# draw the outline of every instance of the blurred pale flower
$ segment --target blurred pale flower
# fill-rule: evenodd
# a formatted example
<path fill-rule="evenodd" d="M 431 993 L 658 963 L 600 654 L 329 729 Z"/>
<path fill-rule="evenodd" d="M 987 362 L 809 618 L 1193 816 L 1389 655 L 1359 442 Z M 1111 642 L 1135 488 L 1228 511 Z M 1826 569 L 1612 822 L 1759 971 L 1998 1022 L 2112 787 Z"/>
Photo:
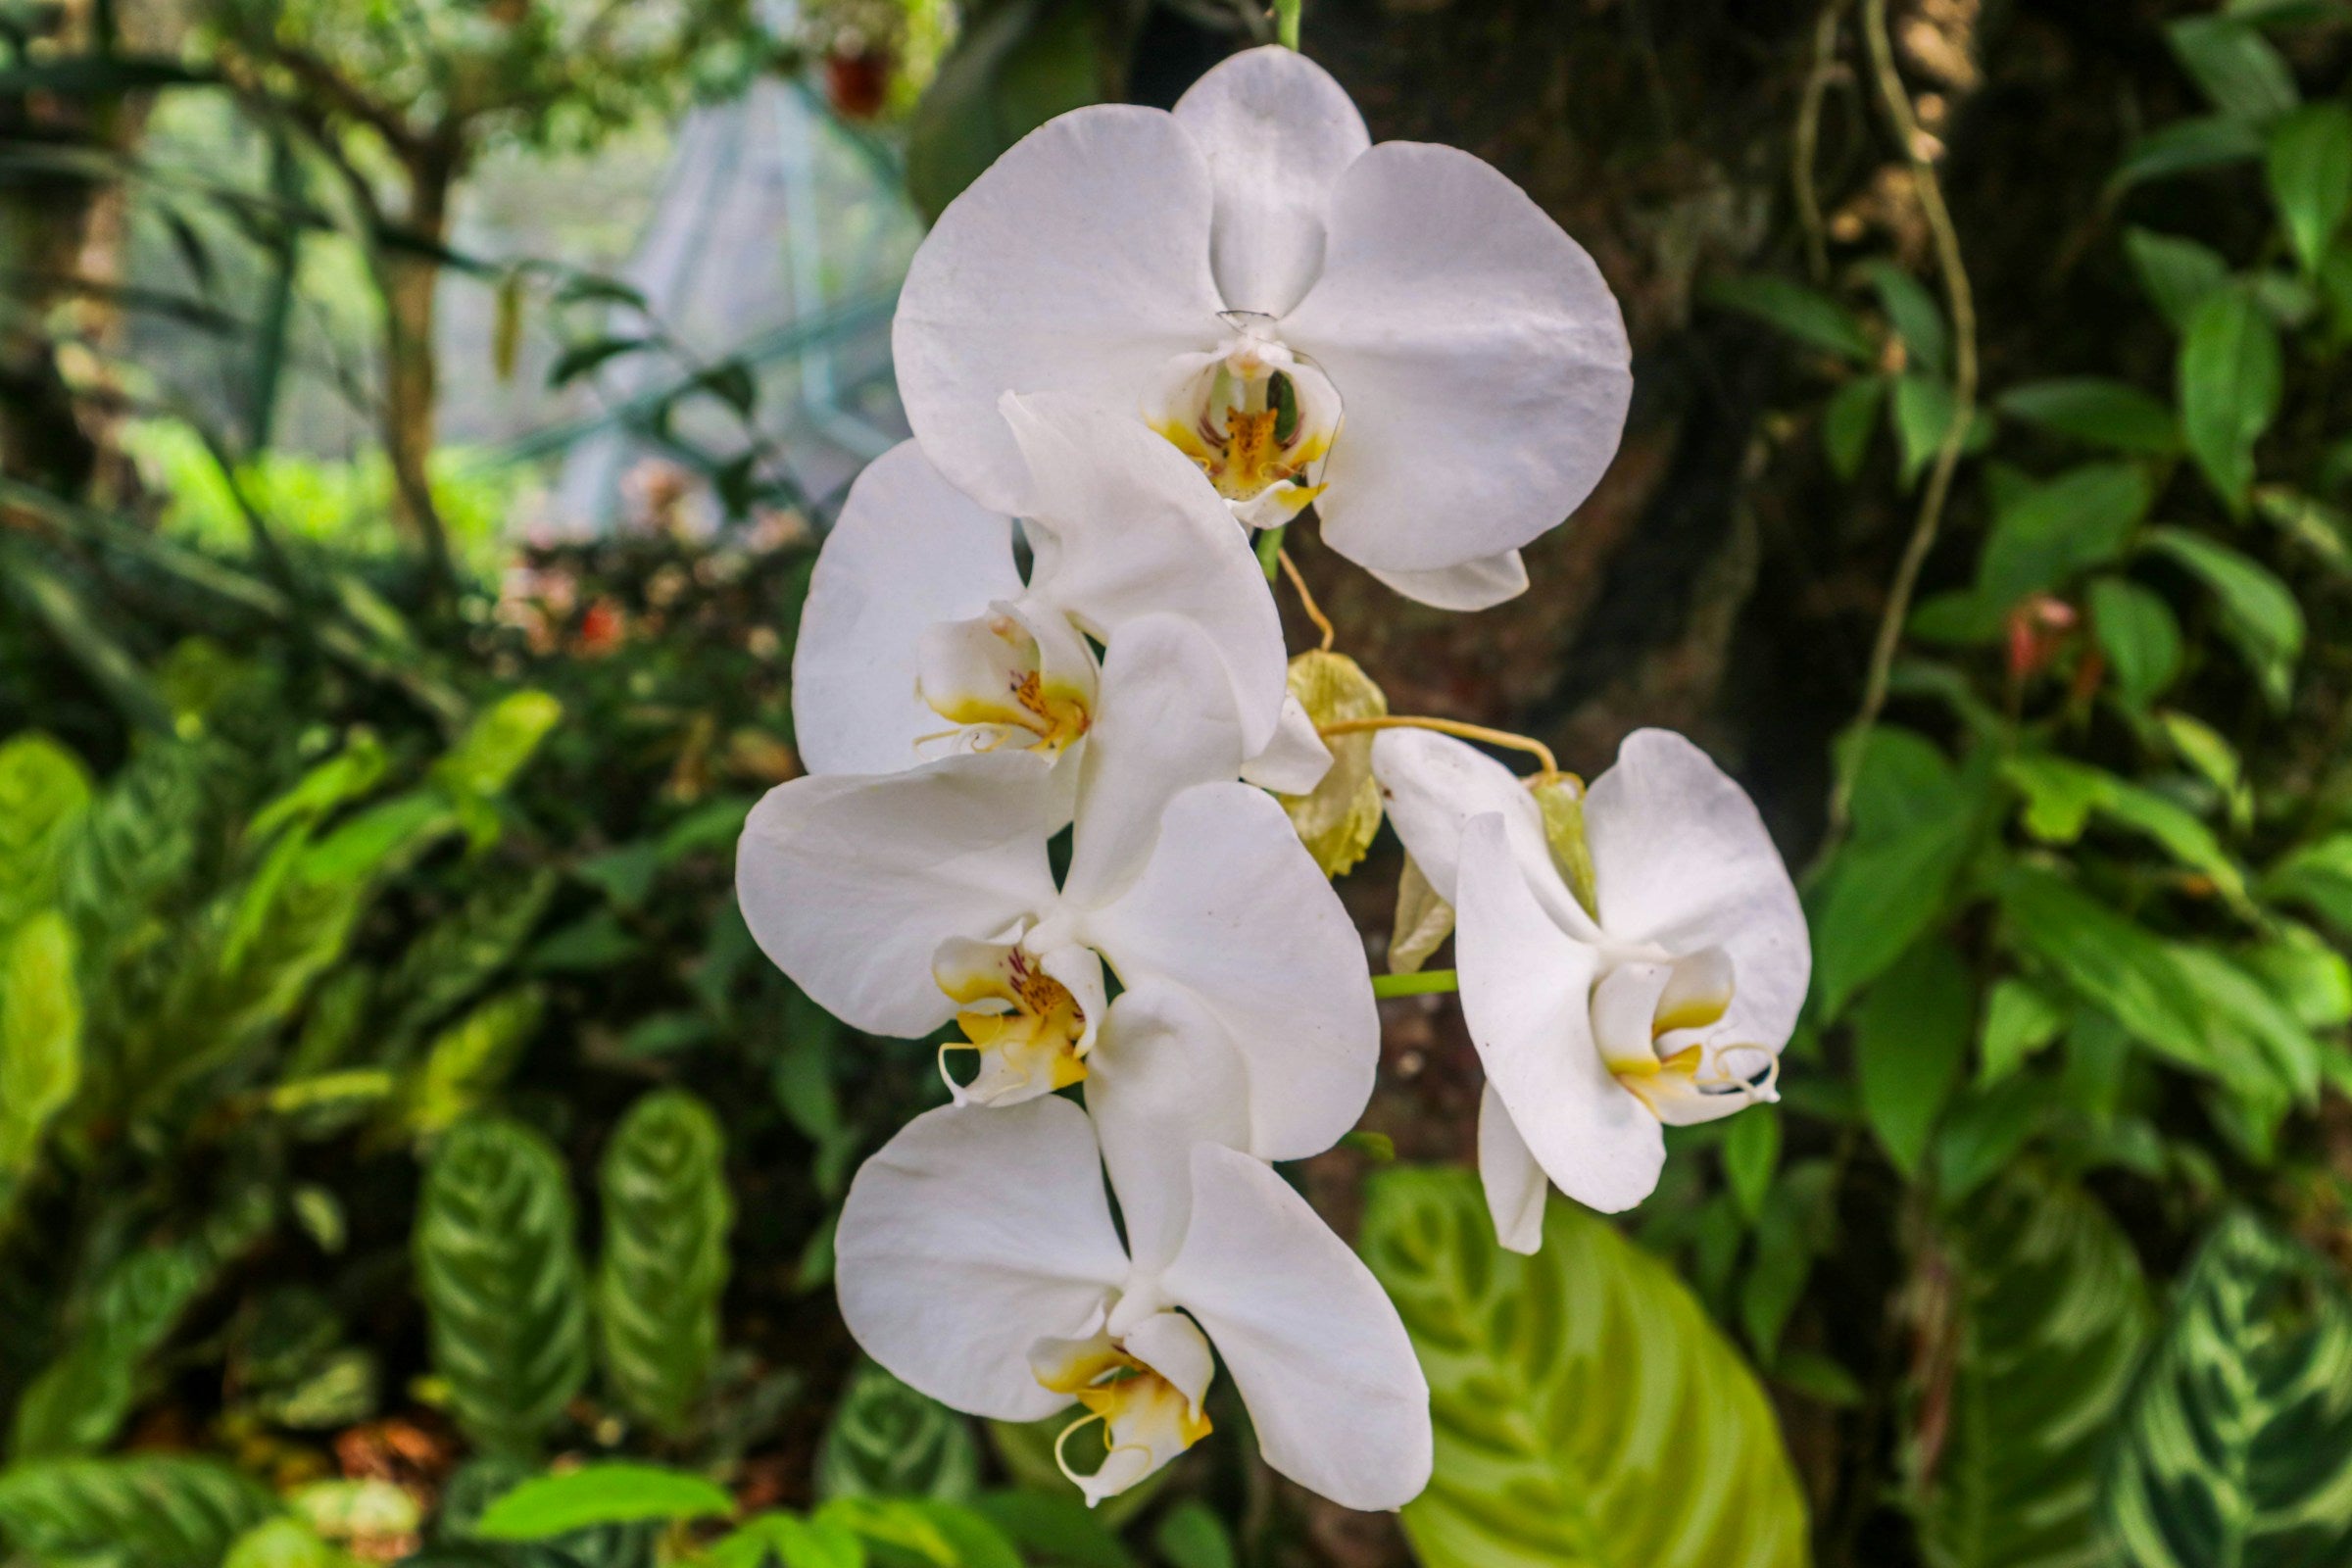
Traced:
<path fill-rule="evenodd" d="M 1271 593 L 1247 542 L 1195 470 L 1136 422 L 1064 398 L 1008 399 L 992 417 L 1007 430 L 1027 476 L 1016 504 L 1033 561 L 1025 583 L 1016 563 L 1012 518 L 981 509 L 943 480 L 913 441 L 892 449 L 859 476 L 815 566 L 793 663 L 796 736 L 811 772 L 889 773 L 953 754 L 1022 750 L 1059 758 L 1088 733 L 1097 697 L 1097 664 L 1089 637 L 1106 643 L 1137 616 L 1165 612 L 1187 617 L 1204 632 L 1223 665 L 1206 676 L 1231 685 L 1248 756 L 1273 738 L 1286 688 L 1282 634 Z"/>
<path fill-rule="evenodd" d="M 1442 608 L 1478 609 L 1520 593 L 1528 582 L 1516 550 L 1561 521 L 1590 493 L 1617 447 L 1631 390 L 1629 346 L 1616 303 L 1591 258 L 1503 174 L 1459 149 L 1407 142 L 1372 146 L 1356 109 L 1326 72 L 1294 52 L 1270 47 L 1237 55 L 1203 76 L 1170 113 L 1119 104 L 1082 108 L 1049 122 L 1006 153 L 950 206 L 913 261 L 894 324 L 894 357 L 911 426 L 940 471 L 986 506 L 1015 512 L 1027 477 L 1017 442 L 996 411 L 1001 392 L 1064 391 L 1148 420 L 1200 466 L 1246 523 L 1270 527 L 1315 502 L 1327 542 L 1402 592 Z"/>
<path fill-rule="evenodd" d="M 1069 869 L 1056 886 L 1047 848 L 1065 816 L 1045 779 L 1055 764 L 1028 750 L 960 755 L 897 774 L 810 776 L 774 789 L 750 815 L 738 857 L 738 899 L 760 946 L 814 1000 L 859 1030 L 917 1038 L 956 1020 L 981 1064 L 958 1101 L 1013 1103 L 1086 1078 L 1097 1039 L 1111 1040 L 1128 1018 L 1160 1034 L 1182 1030 L 1207 1053 L 1192 1090 L 1226 1092 L 1241 1120 L 1235 1142 L 1266 1157 L 1299 1157 L 1328 1148 L 1352 1122 L 1368 1097 L 1378 1054 L 1378 1023 L 1360 943 L 1345 910 L 1269 795 L 1234 780 L 1245 751 L 1228 682 L 1206 636 L 1185 619 L 1158 614 L 1123 626 L 1106 656 L 1092 733 L 1077 780 Z M 1105 961 L 1125 990 L 1107 1004 Z"/>
<path fill-rule="evenodd" d="M 1201 1405 L 1220 1354 L 1242 1396 L 1270 1466 L 1349 1508 L 1396 1508 L 1421 1492 L 1433 1465 L 1427 1387 L 1397 1314 L 1368 1270 L 1267 1164 L 1216 1144 L 1192 1145 L 1174 1182 L 1112 1176 L 1128 1240 L 1113 1226 L 1093 1126 L 1075 1103 L 1050 1097 L 998 1112 L 947 1106 L 917 1117 L 860 1169 L 843 1208 L 836 1249 L 843 1315 L 861 1347 L 906 1383 L 956 1408 L 1004 1421 L 1039 1420 L 1077 1402 L 1106 1427 L 1107 1457 L 1092 1475 L 1068 1468 L 1069 1430 L 1057 1451 L 1091 1504 L 1141 1482 L 1210 1430 Z"/>
<path fill-rule="evenodd" d="M 1504 1245 L 1526 1252 L 1539 1248 L 1545 1177 L 1574 1199 L 1606 1212 L 1630 1208 L 1653 1191 L 1665 1156 L 1661 1125 L 1710 1121 L 1775 1096 L 1779 1053 L 1790 1034 L 1809 981 L 1810 954 L 1804 918 L 1788 872 L 1747 796 L 1690 742 L 1663 730 L 1637 731 L 1582 800 L 1582 822 L 1547 821 L 1536 796 L 1501 764 L 1457 740 L 1404 729 L 1378 736 L 1373 764 L 1397 832 L 1436 895 L 1454 906 L 1462 1009 L 1488 1076 L 1478 1140 L 1489 1203 Z"/>

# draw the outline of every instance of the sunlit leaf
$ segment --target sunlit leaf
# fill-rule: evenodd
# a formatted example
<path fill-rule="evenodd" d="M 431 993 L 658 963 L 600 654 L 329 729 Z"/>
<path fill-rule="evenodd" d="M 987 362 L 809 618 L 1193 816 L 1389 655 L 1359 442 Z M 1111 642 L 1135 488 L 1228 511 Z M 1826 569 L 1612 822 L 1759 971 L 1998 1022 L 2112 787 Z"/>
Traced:
<path fill-rule="evenodd" d="M 649 1521 L 676 1522 L 729 1516 L 735 1506 L 729 1493 L 704 1476 L 642 1464 L 606 1461 L 525 1480 L 493 1500 L 473 1527 L 474 1534 L 488 1540 L 536 1540 L 599 1526 Z"/>
<path fill-rule="evenodd" d="M 709 1106 L 684 1089 L 669 1089 L 647 1095 L 630 1107 L 608 1143 L 599 1175 L 604 1231 L 595 1288 L 598 1346 L 607 1386 L 622 1407 L 666 1435 L 682 1431 L 709 1379 L 718 1341 L 718 1302 L 730 1270 L 727 1242 L 733 1214 L 724 1176 L 722 1133 Z"/>

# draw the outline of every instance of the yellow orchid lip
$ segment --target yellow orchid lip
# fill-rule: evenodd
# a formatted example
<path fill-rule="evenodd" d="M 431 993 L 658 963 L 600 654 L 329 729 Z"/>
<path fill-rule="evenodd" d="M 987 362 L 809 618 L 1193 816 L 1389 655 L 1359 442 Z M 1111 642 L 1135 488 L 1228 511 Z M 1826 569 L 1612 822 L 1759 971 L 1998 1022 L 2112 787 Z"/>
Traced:
<path fill-rule="evenodd" d="M 1068 677 L 1050 672 L 1037 633 L 1003 608 L 982 618 L 938 628 L 946 637 L 938 646 L 951 656 L 926 668 L 918 688 L 926 705 L 957 728 L 924 740 L 945 739 L 962 730 L 977 731 L 969 743 L 975 752 L 993 752 L 1016 741 L 1029 751 L 1054 757 L 1087 733 L 1092 723 L 1091 693 Z"/>
<path fill-rule="evenodd" d="M 976 952 L 957 961 L 935 965 L 934 975 L 943 992 L 961 1006 L 955 1019 L 965 1039 L 941 1046 L 941 1071 L 957 1099 L 991 1102 L 1025 1099 L 1077 1084 L 1086 1078 L 1087 1013 L 1069 988 L 1044 971 L 1028 952 L 1016 944 L 1002 949 L 975 943 Z M 969 1083 L 959 1084 L 946 1073 L 946 1054 L 970 1051 L 980 1056 L 980 1069 Z"/>

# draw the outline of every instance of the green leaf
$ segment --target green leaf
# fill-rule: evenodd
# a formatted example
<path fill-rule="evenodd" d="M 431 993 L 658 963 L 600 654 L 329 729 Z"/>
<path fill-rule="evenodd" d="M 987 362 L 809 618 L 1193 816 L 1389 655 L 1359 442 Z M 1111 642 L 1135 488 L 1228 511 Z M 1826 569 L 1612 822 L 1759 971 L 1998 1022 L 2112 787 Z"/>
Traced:
<path fill-rule="evenodd" d="M 560 388 L 590 373 L 614 357 L 646 347 L 646 340 L 640 337 L 614 335 L 598 337 L 565 345 L 549 369 L 547 384 L 550 388 Z"/>
<path fill-rule="evenodd" d="M 2119 695 L 2131 707 L 2140 710 L 2172 684 L 2180 670 L 2183 649 L 2179 622 L 2168 604 L 2153 591 L 2121 577 L 2100 577 L 2089 584 L 2088 599 L 2094 634 L 2108 662 Z"/>
<path fill-rule="evenodd" d="M 672 1088 L 647 1095 L 634 1104 L 611 1137 L 600 1170 L 604 1238 L 595 1290 L 598 1347 L 607 1386 L 623 1408 L 667 1436 L 682 1431 L 707 1383 L 718 1346 L 718 1302 L 729 1273 L 727 1241 L 733 1213 L 723 1172 L 724 1139 L 710 1109 L 687 1091 Z"/>
<path fill-rule="evenodd" d="M 435 1036 L 420 1064 L 402 1086 L 401 1122 L 412 1135 L 428 1136 L 442 1132 L 480 1106 L 502 1085 L 539 1028 L 544 1011 L 545 996 L 538 987 L 526 985 L 505 992 L 480 1004 Z"/>
<path fill-rule="evenodd" d="M 1752 1222 L 1762 1210 L 1779 1164 L 1782 1143 L 1781 1112 L 1769 1106 L 1758 1106 L 1733 1118 L 1723 1140 L 1722 1154 L 1726 1182 L 1743 1215 Z"/>
<path fill-rule="evenodd" d="M 488 1117 L 463 1121 L 444 1136 L 425 1171 L 413 1246 L 419 1292 L 428 1312 L 432 1367 L 449 1385 L 452 1411 L 470 1439 L 489 1453 L 530 1455 L 587 1378 L 586 1289 L 574 1245 L 574 1211 L 563 1160 L 540 1134 L 518 1123 Z"/>
<path fill-rule="evenodd" d="M 1779 1568 L 1807 1561 L 1805 1509 L 1770 1406 L 1754 1378 L 1666 1264 L 1636 1250 L 1603 1221 L 1562 1200 L 1549 1205 L 1543 1251 L 1527 1258 L 1500 1250 L 1476 1179 L 1470 1172 L 1392 1165 L 1370 1179 L 1359 1250 L 1397 1306 L 1430 1382 L 1437 1462 L 1429 1490 L 1403 1509 L 1403 1527 L 1425 1568 L 1567 1568 L 1633 1563 L 1648 1568 Z"/>
<path fill-rule="evenodd" d="M 2352 205 L 2352 109 L 2333 101 L 2309 105 L 2290 113 L 2270 128 L 2267 165 L 2270 191 L 2305 274 L 2315 273 Z"/>
<path fill-rule="evenodd" d="M 1888 746 L 1880 739 L 1884 731 L 1872 735 L 1856 777 L 1854 833 L 1808 894 L 1815 957 L 1814 990 L 1822 1022 L 1834 1021 L 1854 992 L 1884 970 L 1942 912 L 1942 901 L 1976 841 L 1987 798 L 1982 769 L 1959 773 L 1916 736 Z"/>
<path fill-rule="evenodd" d="M 2093 376 L 2043 379 L 2015 386 L 1996 400 L 2001 414 L 2056 433 L 2135 456 L 2167 457 L 2179 448 L 2180 435 L 2170 408 L 2130 383 Z"/>
<path fill-rule="evenodd" d="M 2127 1409 L 2100 1498 L 2109 1529 L 2130 1568 L 2294 1568 L 2352 1560 L 2352 1310 L 2332 1268 L 2240 1213 L 2225 1219 L 2201 1248 L 2180 1289 L 2164 1329 Z"/>
<path fill-rule="evenodd" d="M 705 1476 L 635 1463 L 592 1463 L 563 1473 L 528 1478 L 491 1501 L 472 1529 L 483 1540 L 535 1541 L 592 1527 L 647 1521 L 677 1522 L 730 1516 L 735 1508 L 730 1494 Z"/>
<path fill-rule="evenodd" d="M 1895 332 L 1904 345 L 1910 365 L 1937 379 L 1949 375 L 1949 335 L 1941 309 L 1932 294 L 1918 280 L 1889 262 L 1879 260 L 1866 264 L 1864 270 Z"/>
<path fill-rule="evenodd" d="M 1900 478 L 1906 489 L 1916 484 L 1939 451 L 1950 430 L 1956 408 L 1951 388 L 1939 378 L 1908 372 L 1895 379 L 1891 415 L 1900 457 Z M 1962 444 L 1963 453 L 1981 451 L 1989 439 L 1991 427 L 1980 410 L 1974 416 Z"/>
<path fill-rule="evenodd" d="M 235 1539 L 220 1568 L 352 1568 L 354 1560 L 324 1541 L 310 1525 L 290 1517 L 282 1517 L 259 1523 Z"/>
<path fill-rule="evenodd" d="M 246 1530 L 276 1512 L 274 1501 L 257 1483 L 213 1460 L 150 1454 L 120 1459 L 74 1459 L 17 1465 L 0 1474 L 0 1540 L 49 1568 L 217 1568 L 234 1541 Z"/>
<path fill-rule="evenodd" d="M 1153 1544 L 1173 1568 L 1237 1568 L 1238 1559 L 1230 1536 L 1214 1512 L 1198 1499 L 1189 1499 L 1170 1510 L 1154 1533 Z"/>
<path fill-rule="evenodd" d="M 1947 1395 L 1948 1440 L 1933 1473 L 1919 1479 L 1923 1555 L 1936 1568 L 2087 1568 L 2107 1562 L 2097 1511 L 2097 1484 L 2118 1416 L 2154 1319 L 2145 1285 L 2130 1241 L 2099 1204 L 2079 1189 L 2015 1175 L 1952 1216 L 1946 1242 L 1955 1263 L 1959 1347 Z"/>
<path fill-rule="evenodd" d="M 1977 1084 L 1986 1089 L 2007 1079 L 2032 1055 L 2055 1040 L 2067 1020 L 2062 1010 L 2043 989 L 2013 977 L 1995 983 L 1988 997 L 1979 1043 L 1980 1059 Z"/>
<path fill-rule="evenodd" d="M 985 1517 L 959 1505 L 941 1501 L 899 1498 L 840 1497 L 823 1504 L 814 1517 L 816 1524 L 843 1527 L 873 1544 L 906 1551 L 934 1568 L 1024 1568 L 1017 1550 Z"/>
<path fill-rule="evenodd" d="M 0 745 L 0 935 L 57 898 L 64 849 L 88 809 L 92 792 L 88 774 L 78 759 L 45 736 L 28 732 Z"/>
<path fill-rule="evenodd" d="M 2242 513 L 2254 476 L 2254 447 L 2278 413 L 2282 394 L 2283 365 L 2277 331 L 2250 292 L 2237 288 L 2222 288 L 2206 294 L 2188 315 L 2178 363 L 2178 383 L 2183 432 L 2190 454 L 2212 487 L 2234 514 Z"/>
<path fill-rule="evenodd" d="M 2264 896 L 2278 903 L 2298 905 L 2317 913 L 2346 939 L 2352 941 L 2352 833 L 2341 833 L 2293 849 L 2271 867 L 2261 880 Z"/>
<path fill-rule="evenodd" d="M 501 794 L 563 715 L 563 705 L 550 694 L 532 689 L 512 692 L 476 717 L 454 747 L 433 767 L 435 779 L 460 798 L 484 799 Z"/>
<path fill-rule="evenodd" d="M 2179 174 L 2249 161 L 2262 156 L 2264 145 L 2260 131 L 2244 122 L 2222 114 L 2175 122 L 2134 140 L 2108 183 L 2111 193 L 2119 193 L 2138 184 Z"/>
<path fill-rule="evenodd" d="M 2124 239 L 2127 256 L 2145 292 L 2175 331 L 2185 331 L 2199 303 L 2228 283 L 2230 272 L 2227 262 L 2217 253 L 2195 241 L 2134 227 L 2127 230 Z"/>
<path fill-rule="evenodd" d="M 1756 1222 L 1753 1254 L 1739 1295 L 1740 1322 L 1760 1357 L 1774 1359 L 1788 1319 L 1800 1299 L 1816 1259 L 1830 1250 L 1836 1241 L 1835 1169 L 1826 1159 L 1797 1162 L 1783 1175 Z"/>
<path fill-rule="evenodd" d="M 1947 943 L 1932 939 L 1913 949 L 1866 991 L 1852 1020 L 1862 1106 L 1872 1130 L 1895 1166 L 1907 1177 L 1917 1174 L 1936 1118 L 1960 1078 L 1971 1031 L 1974 988 L 1966 965 Z"/>
<path fill-rule="evenodd" d="M 2136 464 L 2111 463 L 2080 466 L 2046 481 L 2031 484 L 1997 507 L 1990 534 L 1979 564 L 1978 591 L 1986 601 L 2007 608 L 2029 594 L 2060 587 L 2077 571 L 2115 560 L 2145 516 L 2155 492 L 2146 470 Z"/>
<path fill-rule="evenodd" d="M 2148 543 L 2201 579 L 2215 597 L 2222 614 L 2222 629 L 2259 678 L 2274 707 L 2283 709 L 2288 703 L 2305 634 L 2304 612 L 2292 592 L 2267 568 L 2234 550 L 2203 536 L 2177 527 L 2160 527 L 2149 532 Z"/>
<path fill-rule="evenodd" d="M 1007 0 L 971 15 L 913 114 L 906 132 L 906 187 L 926 217 L 933 219 L 1013 143 L 1051 118 L 1103 98 L 1108 61 L 1126 58 L 1123 31 L 1111 10 L 1078 0 Z"/>
<path fill-rule="evenodd" d="M 978 1489 L 978 1448 L 965 1418 L 904 1384 L 878 1365 L 865 1363 L 853 1376 L 829 1423 L 817 1458 L 816 1489 L 822 1498 L 909 1496 L 958 1502 L 968 1499 Z"/>
<path fill-rule="evenodd" d="M 1886 394 L 1887 378 L 1879 374 L 1853 378 L 1831 397 L 1824 409 L 1821 427 L 1825 454 L 1834 473 L 1842 480 L 1852 481 L 1861 468 L 1881 403 Z"/>
<path fill-rule="evenodd" d="M 0 1204 L 14 1182 L 32 1167 L 49 1125 L 74 1099 L 82 1077 L 83 1014 L 81 993 L 75 974 L 76 947 L 71 927 L 57 910 L 46 910 L 19 923 L 12 932 L 0 927 Z"/>
<path fill-rule="evenodd" d="M 785 1512 L 773 1511 L 757 1515 L 708 1548 L 703 1559 L 712 1568 L 865 1568 L 866 1556 L 859 1539 L 842 1524 L 807 1520 Z"/>
<path fill-rule="evenodd" d="M 141 1393 L 145 1363 L 173 1331 L 192 1299 L 213 1278 L 219 1261 L 200 1243 L 132 1250 L 108 1271 L 94 1292 L 85 1319 L 61 1354 L 27 1387 L 16 1409 L 11 1450 L 16 1459 L 52 1458 L 99 1450 L 116 1437 Z"/>
<path fill-rule="evenodd" d="M 1877 363 L 1877 349 L 1855 314 L 1826 293 L 1792 280 L 1766 273 L 1715 279 L 1703 288 L 1700 297 L 1708 303 L 1755 318 L 1807 345 L 1868 368 Z"/>
<path fill-rule="evenodd" d="M 2025 797 L 2024 822 L 2029 832 L 2046 844 L 2072 844 L 2081 837 L 2092 814 L 2140 834 L 2167 850 L 2180 864 L 2212 881 L 2215 889 L 2233 904 L 2244 906 L 2247 898 L 2245 875 L 2208 827 L 2192 813 L 2170 799 L 2095 767 L 2048 753 L 2023 753 L 2005 760 L 2002 773 Z"/>
<path fill-rule="evenodd" d="M 2233 119 L 2260 126 L 2284 115 L 2300 102 L 2291 70 L 2276 48 L 2250 24 L 2225 16 L 2200 16 L 2173 23 L 2166 27 L 2166 40 L 2179 63 L 2217 110 Z"/>
<path fill-rule="evenodd" d="M 1040 1568 L 1139 1568 L 1138 1559 L 1122 1543 L 1100 1511 L 1086 1506 L 1077 1496 L 1066 1492 L 1052 1494 L 1023 1490 L 999 1490 L 974 1498 L 971 1505 Z"/>

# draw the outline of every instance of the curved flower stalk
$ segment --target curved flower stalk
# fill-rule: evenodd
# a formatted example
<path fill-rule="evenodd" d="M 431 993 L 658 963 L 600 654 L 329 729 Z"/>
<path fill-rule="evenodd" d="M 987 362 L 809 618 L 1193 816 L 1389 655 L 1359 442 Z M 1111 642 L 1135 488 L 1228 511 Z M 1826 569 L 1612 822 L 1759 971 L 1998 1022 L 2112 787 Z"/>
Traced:
<path fill-rule="evenodd" d="M 1132 421 L 1062 397 L 1004 398 L 1000 415 L 1025 471 L 1016 505 L 1033 559 L 1026 582 L 1016 563 L 1013 519 L 980 508 L 945 481 L 913 441 L 891 450 L 861 473 L 820 554 L 805 606 L 793 665 L 797 740 L 811 773 L 889 773 L 953 754 L 1020 750 L 1072 759 L 1093 721 L 1099 675 L 1090 638 L 1103 643 L 1143 614 L 1178 613 L 1201 628 L 1221 660 L 1250 756 L 1272 741 L 1285 699 L 1285 657 L 1280 622 L 1262 571 L 1212 491 L 1180 456 Z"/>
<path fill-rule="evenodd" d="M 1102 1422 L 1109 1453 L 1096 1472 L 1071 1475 L 1092 1504 L 1143 1481 L 1210 1430 L 1202 1402 L 1221 1355 L 1273 1468 L 1341 1504 L 1363 1509 L 1396 1508 L 1420 1492 L 1433 1466 L 1427 1387 L 1396 1310 L 1365 1267 L 1267 1164 L 1214 1143 L 1192 1146 L 1179 1183 L 1114 1181 L 1131 1243 L 1123 1246 L 1105 1197 L 1094 1127 L 1076 1104 L 1052 1097 L 995 1112 L 950 1105 L 917 1117 L 858 1171 L 844 1206 L 837 1238 L 838 1290 L 847 1324 L 866 1351 L 905 1382 L 954 1407 L 1000 1420 L 1037 1420 L 1078 1403 L 1088 1414 L 1062 1436 L 1063 1464 L 1078 1428 Z"/>
<path fill-rule="evenodd" d="M 1245 749 L 1228 683 L 1204 634 L 1180 618 L 1156 614 L 1123 626 L 1105 656 L 1094 726 L 1077 777 L 1070 865 L 1057 887 L 1047 847 L 1063 818 L 1045 780 L 1055 764 L 1024 750 L 956 756 L 896 774 L 811 776 L 777 787 L 752 812 L 738 852 L 738 900 L 759 944 L 810 997 L 858 1029 L 915 1038 L 956 1021 L 981 1066 L 955 1094 L 961 1102 L 1015 1103 L 1085 1079 L 1098 1043 L 1182 1028 L 1193 1033 L 1219 1082 L 1235 1086 L 1239 1145 L 1265 1158 L 1299 1158 L 1331 1146 L 1367 1102 L 1377 1062 L 1379 1026 L 1360 942 L 1346 912 L 1270 795 L 1235 780 Z M 1104 964 L 1125 988 L 1110 1004 Z"/>
<path fill-rule="evenodd" d="M 997 413 L 1001 391 L 1061 390 L 1144 417 L 1200 465 L 1246 524 L 1277 526 L 1315 503 L 1326 542 L 1408 596 L 1447 609 L 1483 609 L 1526 588 L 1517 549 L 1557 524 L 1587 497 L 1616 450 L 1630 395 L 1629 346 L 1616 303 L 1590 257 L 1504 175 L 1456 148 L 1370 141 L 1357 110 L 1324 70 L 1272 46 L 1238 55 L 1209 72 L 1168 112 L 1115 105 L 1082 108 L 1049 122 L 1006 153 L 948 208 L 911 265 L 894 325 L 894 353 L 910 425 L 940 471 L 985 506 L 1016 511 L 1026 476 L 1017 440 Z"/>
<path fill-rule="evenodd" d="M 1372 754 L 1392 820 L 1435 895 L 1456 906 L 1455 942 L 1464 1015 L 1488 1075 L 1479 1130 L 1480 1167 L 1499 1236 L 1515 1251 L 1538 1250 L 1546 1177 L 1571 1197 L 1604 1212 L 1631 1208 L 1654 1189 L 1665 1156 L 1661 1126 L 1710 1121 L 1775 1096 L 1779 1053 L 1791 1032 L 1809 981 L 1810 954 L 1804 918 L 1788 872 L 1747 796 L 1697 748 L 1672 732 L 1644 729 L 1626 738 L 1617 760 L 1581 799 L 1581 825 L 1560 810 L 1549 825 L 1535 794 L 1498 762 L 1459 741 L 1417 730 L 1381 733 Z"/>

